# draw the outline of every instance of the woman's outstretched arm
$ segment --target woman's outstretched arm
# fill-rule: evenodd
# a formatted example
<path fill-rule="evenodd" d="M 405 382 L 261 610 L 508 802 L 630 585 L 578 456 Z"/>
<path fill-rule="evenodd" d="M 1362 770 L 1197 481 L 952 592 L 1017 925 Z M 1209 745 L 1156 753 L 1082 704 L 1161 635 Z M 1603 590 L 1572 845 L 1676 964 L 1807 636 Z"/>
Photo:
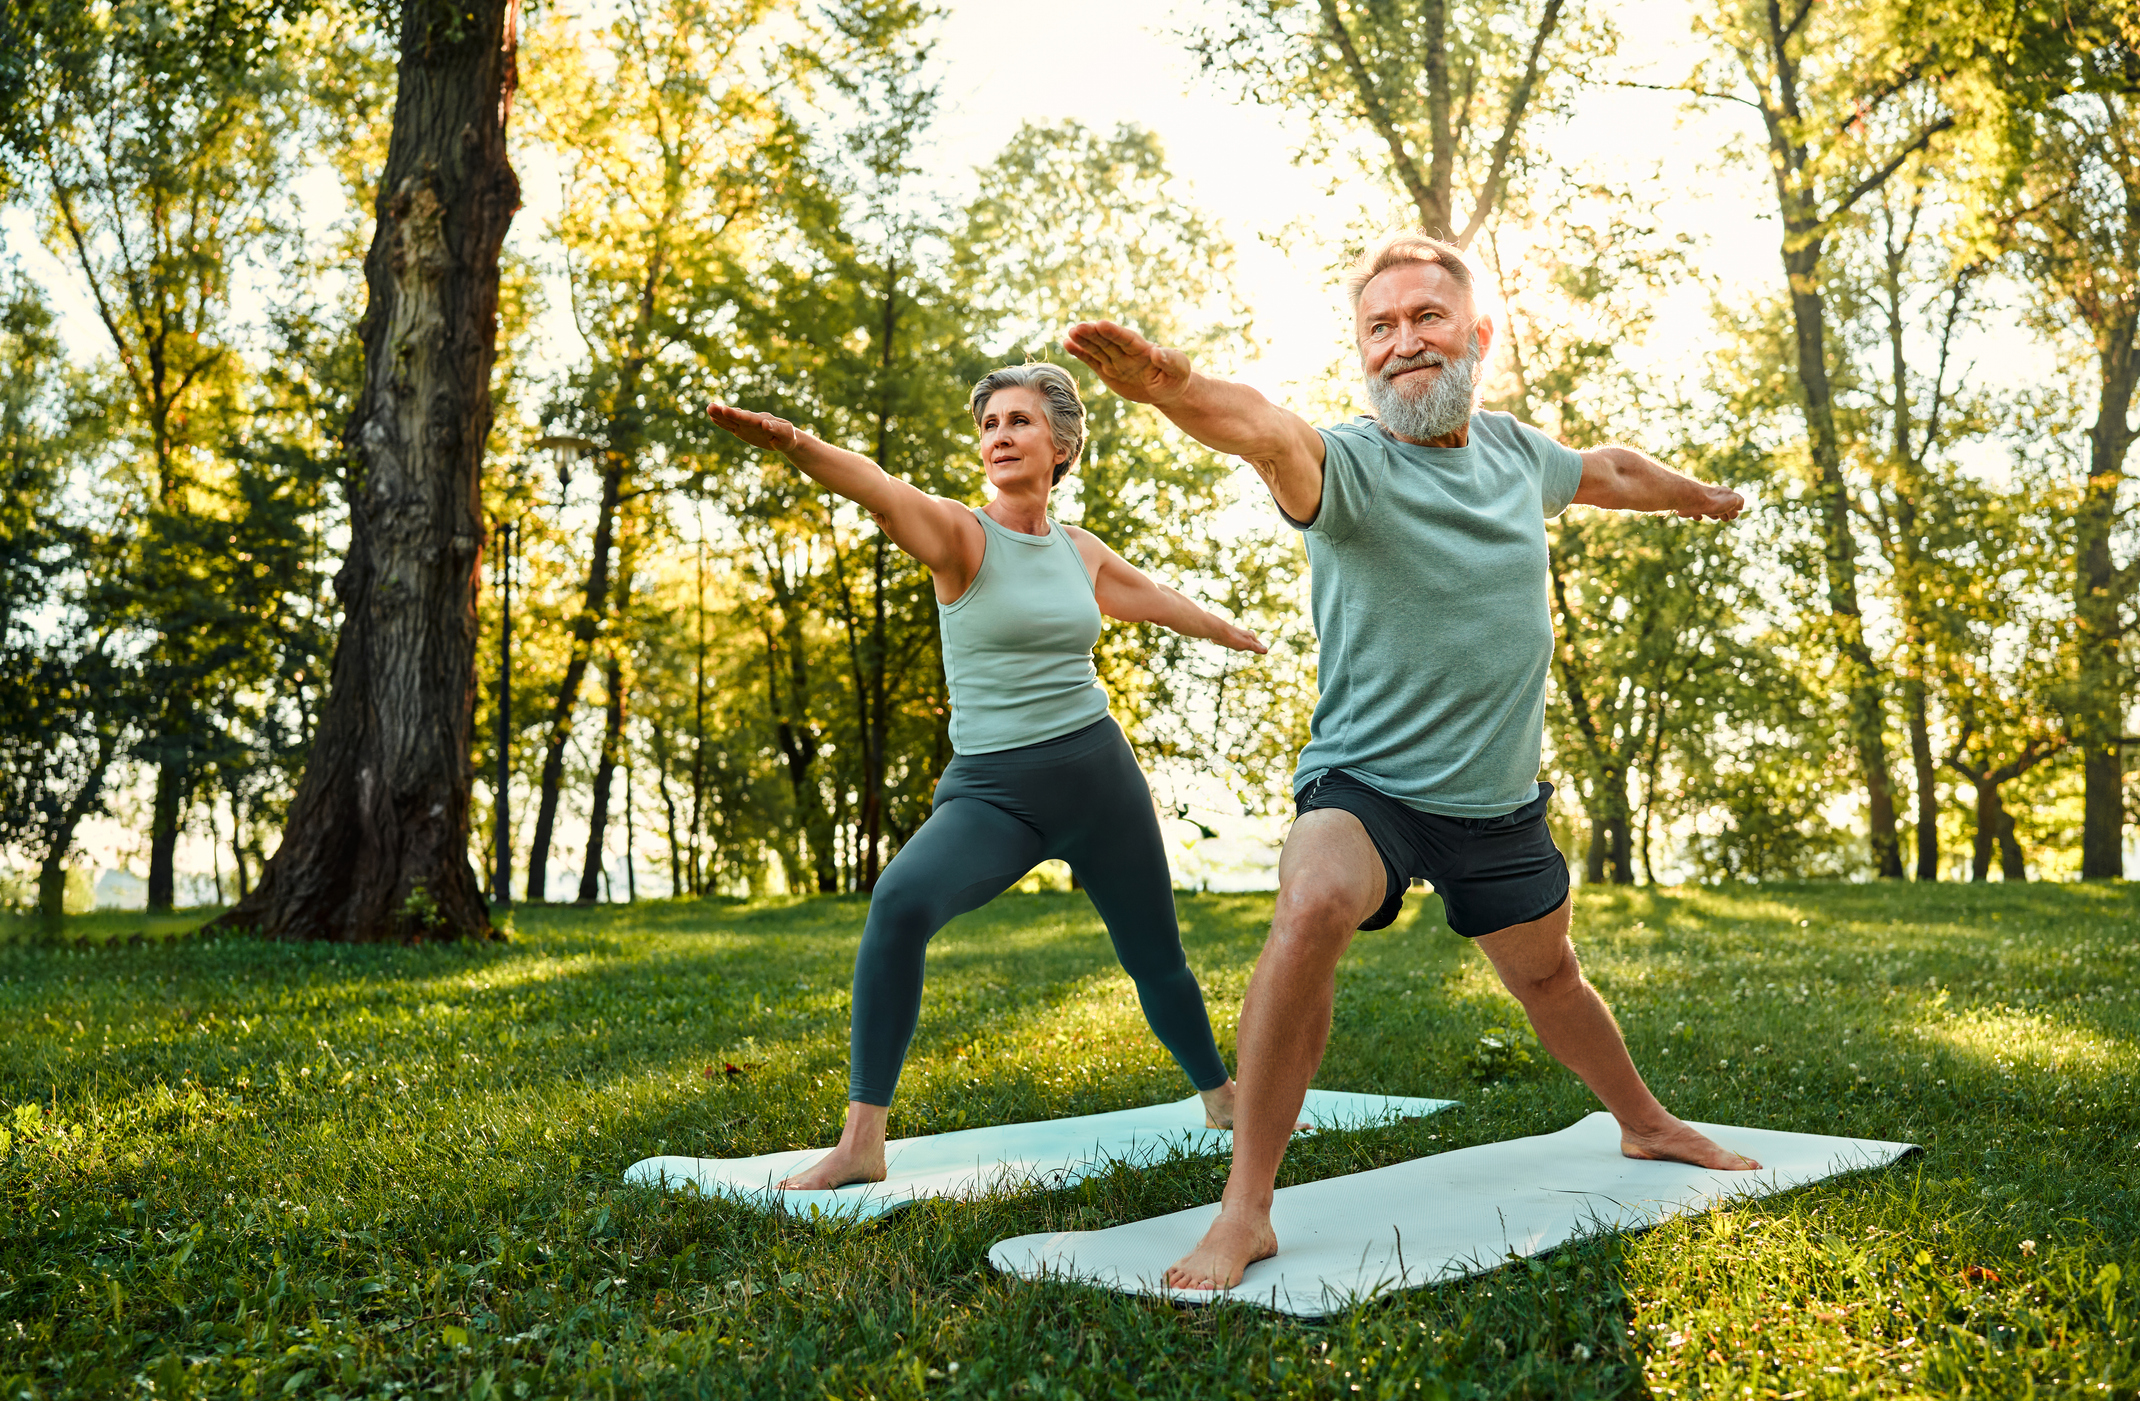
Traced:
<path fill-rule="evenodd" d="M 1133 566 L 1088 531 L 1075 527 L 1066 527 L 1090 570 L 1097 561 L 1093 582 L 1099 608 L 1107 616 L 1126 622 L 1152 622 L 1186 636 L 1211 640 L 1229 648 L 1261 654 L 1267 651 L 1266 645 L 1252 632 L 1208 610 L 1174 589 L 1159 583 Z"/>
<path fill-rule="evenodd" d="M 782 418 L 715 403 L 706 410 L 714 423 L 752 446 L 782 454 L 795 467 L 831 491 L 868 509 L 893 542 L 957 591 L 976 573 L 985 538 L 964 505 L 930 494 L 884 472 L 879 465 L 864 456 L 831 445 Z"/>

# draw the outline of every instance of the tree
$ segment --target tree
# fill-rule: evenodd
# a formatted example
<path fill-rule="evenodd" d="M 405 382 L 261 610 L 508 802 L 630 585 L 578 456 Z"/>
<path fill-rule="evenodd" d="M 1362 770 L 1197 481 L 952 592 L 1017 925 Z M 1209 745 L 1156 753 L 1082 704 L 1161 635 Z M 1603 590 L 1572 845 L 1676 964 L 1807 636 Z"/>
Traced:
<path fill-rule="evenodd" d="M 565 762 L 585 678 L 610 615 L 619 509 L 656 484 L 647 479 L 663 447 L 695 442 L 698 404 L 687 402 L 705 372 L 700 354 L 736 290 L 741 249 L 758 230 L 794 153 L 792 129 L 741 60 L 780 6 L 769 0 L 652 0 L 627 5 L 600 31 L 564 15 L 539 37 L 529 87 L 536 133 L 559 155 L 566 173 L 566 199 L 556 229 L 572 287 L 574 317 L 592 355 L 549 416 L 553 427 L 586 439 L 594 449 L 601 484 L 581 605 L 571 620 L 573 647 L 552 699 L 528 870 L 527 897 L 543 900 Z"/>
<path fill-rule="evenodd" d="M 1557 759 L 1573 772 L 1590 827 L 1585 879 L 1627 884 L 1635 880 L 1638 805 L 1641 866 L 1653 880 L 1650 835 L 1661 765 L 1674 756 L 1673 736 L 1701 728 L 1695 717 L 1718 699 L 1716 674 L 1734 665 L 1740 650 L 1737 577 L 1742 567 L 1734 542 L 1748 525 L 1716 526 L 1575 508 L 1547 526 L 1556 630 L 1550 727 Z M 1490 406 L 1512 411 L 1580 450 L 1619 440 L 1634 442 L 1709 479 L 1738 479 L 1746 468 L 1738 452 L 1706 450 L 1692 435 L 1696 413 L 1637 358 L 1669 283 L 1687 275 L 1685 241 L 1646 216 L 1658 202 L 1636 190 L 1556 179 L 1551 200 L 1520 224 L 1506 219 L 1491 230 L 1483 248 L 1506 303 Z M 1631 786 L 1643 780 L 1640 805 Z"/>
<path fill-rule="evenodd" d="M 1856 324 L 1845 330 L 1864 362 L 1852 376 L 1864 409 L 1845 413 L 1846 433 L 1868 488 L 1854 500 L 1883 554 L 1900 636 L 1889 668 L 1897 675 L 1914 772 L 1916 880 L 1939 879 L 1938 760 L 1931 731 L 1931 698 L 1941 690 L 1941 671 L 1957 643 L 1950 594 L 1969 591 L 1968 576 L 1986 551 L 1963 504 L 1974 495 L 1953 467 L 1940 459 L 1958 445 L 1987 434 L 1995 417 L 1953 362 L 1958 338 L 1974 310 L 1985 266 L 1956 248 L 1944 191 L 1951 183 L 1917 157 L 1879 193 L 1872 217 L 1848 233 L 1846 265 L 1859 284 L 1849 292 Z M 1930 372 L 1919 362 L 1919 341 L 1930 351 Z"/>
<path fill-rule="evenodd" d="M 136 729 L 141 691 L 128 654 L 132 640 L 114 603 L 119 544 L 82 524 L 68 505 L 69 492 L 81 492 L 99 440 L 100 404 L 87 375 L 68 371 L 51 313 L 38 293 L 19 277 L 11 279 L 0 307 L 0 592 L 0 846 L 26 849 L 39 866 L 38 906 L 47 922 L 62 915 L 68 859 L 81 822 L 104 809 L 110 773 Z"/>
<path fill-rule="evenodd" d="M 1194 32 L 1191 41 L 1205 68 L 1229 74 L 1256 100 L 1298 109 L 1312 122 L 1315 138 L 1304 155 L 1318 157 L 1373 142 L 1381 148 L 1386 173 L 1408 196 L 1422 228 L 1467 249 L 1487 224 L 1530 155 L 1525 125 L 1554 104 L 1556 83 L 1587 41 L 1605 38 L 1601 33 L 1572 34 L 1564 0 L 1425 0 L 1415 7 L 1367 0 L 1237 0 L 1224 6 L 1225 17 Z"/>
<path fill-rule="evenodd" d="M 231 420 L 241 367 L 232 338 L 230 299 L 234 269 L 244 258 L 274 247 L 282 236 L 272 219 L 273 197 L 290 172 L 290 75 L 267 15 L 226 16 L 213 5 L 188 3 L 172 11 L 117 7 L 95 13 L 95 57 L 54 68 L 37 95 L 32 131 L 51 244 L 80 271 L 114 353 L 141 456 L 138 490 L 148 528 L 132 535 L 142 601 L 171 615 L 154 621 L 159 643 L 147 660 L 158 706 L 136 748 L 155 768 L 148 881 L 150 908 L 169 909 L 175 896 L 173 854 L 196 779 L 196 750 L 206 739 L 203 707 L 229 640 L 201 631 L 189 614 L 199 560 L 188 543 L 214 515 L 219 483 L 215 448 Z"/>
<path fill-rule="evenodd" d="M 1821 532 L 1828 633 L 1849 705 L 1847 723 L 1866 796 L 1871 854 L 1879 876 L 1900 879 L 1903 870 L 1886 742 L 1886 697 L 1882 671 L 1866 633 L 1860 588 L 1861 552 L 1836 405 L 1829 299 L 1829 251 L 1851 220 L 1910 163 L 1938 150 L 1952 133 L 1995 129 L 2013 107 L 2041 100 L 2072 79 L 2075 42 L 2086 34 L 2076 14 L 2041 10 L 2020 14 L 1989 2 L 1929 8 L 1898 0 L 1720 0 L 1698 23 L 1718 53 L 1700 67 L 1686 89 L 1702 97 L 1745 104 L 1758 114 L 1783 237 L 1779 249 L 1793 336 L 1793 366 L 1811 473 L 1809 505 Z"/>
<path fill-rule="evenodd" d="M 2114 545 L 2130 510 L 2120 499 L 2128 480 L 2126 460 L 2136 435 L 2134 408 L 2140 377 L 2140 107 L 2132 96 L 2100 92 L 2067 97 L 2028 115 L 2034 148 L 2019 177 L 2010 212 L 2012 247 L 2026 281 L 2048 293 L 2035 318 L 2047 331 L 2079 339 L 2094 374 L 2094 409 L 2082 490 L 2075 508 L 2071 592 L 2075 630 L 2076 677 L 2070 714 L 2071 736 L 2082 757 L 2084 796 L 2081 873 L 2084 879 L 2118 878 L 2124 874 L 2124 724 L 2130 685 L 2124 643 L 2140 559 L 2116 563 Z"/>
<path fill-rule="evenodd" d="M 1963 491 L 1963 513 L 1972 550 L 1948 567 L 1963 576 L 1941 592 L 1946 628 L 1953 640 L 1943 651 L 1941 670 L 1956 728 L 1946 764 L 1975 787 L 1975 827 L 1971 874 L 1975 882 L 1987 879 L 1995 844 L 2005 880 L 2026 880 L 2026 864 L 2001 789 L 2067 749 L 2070 737 L 2061 718 L 2060 634 L 2067 631 L 2054 582 L 2062 545 L 2058 531 L 2042 528 L 2053 512 L 2026 492 Z"/>
<path fill-rule="evenodd" d="M 282 842 L 253 895 L 216 922 L 223 928 L 256 928 L 270 937 L 352 940 L 489 936 L 494 932 L 467 854 L 482 462 L 490 426 L 500 247 L 520 195 L 503 140 L 515 87 L 517 0 L 484 0 L 451 10 L 404 0 L 395 111 L 366 273 L 365 380 L 347 439 L 351 540 L 334 588 L 344 610 L 325 706 Z"/>

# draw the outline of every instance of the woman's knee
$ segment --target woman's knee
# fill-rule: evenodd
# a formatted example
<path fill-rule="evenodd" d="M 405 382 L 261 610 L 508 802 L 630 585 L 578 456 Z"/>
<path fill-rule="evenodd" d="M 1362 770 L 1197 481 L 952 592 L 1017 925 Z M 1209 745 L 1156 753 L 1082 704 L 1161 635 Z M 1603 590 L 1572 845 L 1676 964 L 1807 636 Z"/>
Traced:
<path fill-rule="evenodd" d="M 892 944 L 926 943 L 939 922 L 934 892 L 929 881 L 901 873 L 895 863 L 885 871 L 872 894 L 863 939 L 864 946 Z"/>
<path fill-rule="evenodd" d="M 1177 932 L 1171 928 L 1161 932 L 1155 931 L 1151 937 L 1133 941 L 1117 940 L 1115 952 L 1123 969 L 1140 988 L 1167 983 L 1188 974 L 1188 963 Z"/>

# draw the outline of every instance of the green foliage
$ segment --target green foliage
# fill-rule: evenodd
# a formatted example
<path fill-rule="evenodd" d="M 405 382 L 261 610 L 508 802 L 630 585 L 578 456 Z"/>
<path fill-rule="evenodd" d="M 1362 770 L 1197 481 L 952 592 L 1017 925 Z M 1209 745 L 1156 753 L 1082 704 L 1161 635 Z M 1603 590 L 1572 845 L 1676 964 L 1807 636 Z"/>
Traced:
<path fill-rule="evenodd" d="M 1538 1044 L 1528 1028 L 1490 1026 L 1480 1035 L 1473 1050 L 1465 1058 L 1465 1068 L 1474 1084 L 1486 1085 L 1524 1073 L 1534 1064 L 1533 1050 Z"/>
<path fill-rule="evenodd" d="M 2140 1384 L 2132 1152 L 2140 905 L 2122 887 L 1771 887 L 1588 892 L 1577 897 L 1579 947 L 1653 1084 L 1688 1118 L 1916 1141 L 1923 1158 L 1636 1234 L 1592 1240 L 1482 1276 L 1301 1324 L 1237 1304 L 1194 1309 L 994 1275 L 986 1248 L 1009 1234 L 1107 1226 L 1213 1200 L 1227 1163 L 1214 1155 L 961 1205 L 924 1205 L 853 1231 L 620 1185 L 625 1166 L 653 1153 L 736 1155 L 830 1142 L 842 1105 L 847 973 L 864 908 L 852 900 L 666 903 L 612 911 L 520 910 L 514 943 L 471 950 L 275 945 L 232 939 L 118 947 L 143 917 L 99 913 L 69 927 L 110 949 L 0 948 L 0 1128 L 0 1316 L 8 1390 L 48 1399 L 108 1394 L 138 1375 L 189 1394 L 699 1395 L 1434 1395 L 1926 1394 L 2129 1391 Z M 951 927 L 932 948 L 931 993 L 893 1120 L 894 1133 L 1126 1107 L 1182 1093 L 1081 895 L 1011 896 Z M 1521 1016 L 1430 900 L 1357 944 L 1340 973 L 1325 1086 L 1462 1099 L 1435 1119 L 1301 1140 L 1288 1154 L 1285 1181 L 1308 1181 L 1563 1126 L 1596 1107 L 1576 1080 L 1540 1055 L 1530 1073 L 1474 1089 L 1467 1064 L 1484 1034 Z M 1270 910 L 1269 896 L 1184 897 L 1184 934 L 1225 1043 Z"/>

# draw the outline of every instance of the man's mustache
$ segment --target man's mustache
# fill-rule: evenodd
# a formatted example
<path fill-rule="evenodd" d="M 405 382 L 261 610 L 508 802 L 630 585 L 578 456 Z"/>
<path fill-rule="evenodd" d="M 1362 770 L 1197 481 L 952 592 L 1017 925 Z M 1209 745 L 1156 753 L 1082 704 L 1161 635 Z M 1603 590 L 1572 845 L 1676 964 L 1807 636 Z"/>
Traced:
<path fill-rule="evenodd" d="M 1448 363 L 1447 357 L 1440 352 L 1425 350 L 1414 355 L 1394 357 L 1388 361 L 1379 373 L 1380 378 L 1387 381 L 1402 373 L 1413 369 L 1444 366 Z"/>

